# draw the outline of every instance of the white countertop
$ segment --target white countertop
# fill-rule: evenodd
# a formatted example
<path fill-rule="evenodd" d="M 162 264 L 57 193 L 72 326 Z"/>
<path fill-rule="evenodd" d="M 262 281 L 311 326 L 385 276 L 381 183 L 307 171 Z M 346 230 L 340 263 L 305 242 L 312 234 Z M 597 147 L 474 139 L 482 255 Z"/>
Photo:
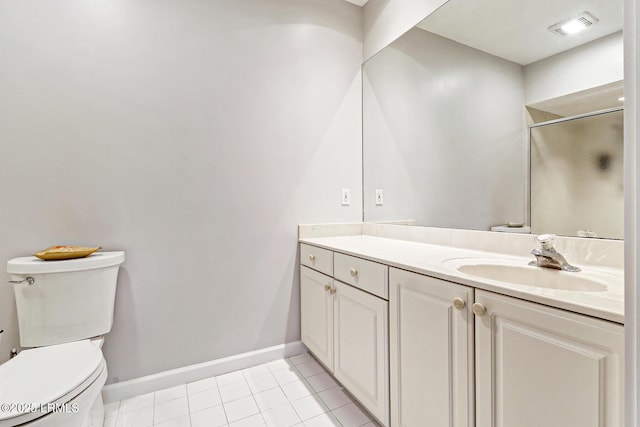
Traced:
<path fill-rule="evenodd" d="M 562 290 L 520 285 L 482 278 L 465 274 L 457 270 L 455 258 L 480 258 L 484 261 L 526 266 L 533 256 L 527 258 L 483 251 L 365 235 L 352 235 L 348 236 L 303 238 L 300 242 L 355 256 L 417 273 L 546 305 L 619 323 L 624 323 L 624 269 L 575 264 L 584 271 L 576 273 L 553 271 L 557 275 L 582 275 L 606 282 L 606 290 L 591 292 Z"/>

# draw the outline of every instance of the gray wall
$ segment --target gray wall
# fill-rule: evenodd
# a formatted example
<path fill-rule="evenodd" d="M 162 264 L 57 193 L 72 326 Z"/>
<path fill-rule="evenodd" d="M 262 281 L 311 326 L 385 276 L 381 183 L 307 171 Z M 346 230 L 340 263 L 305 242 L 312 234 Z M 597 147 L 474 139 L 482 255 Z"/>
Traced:
<path fill-rule="evenodd" d="M 114 329 L 107 337 L 104 349 L 110 372 L 110 383 L 299 339 L 299 320 L 296 224 L 306 222 L 344 222 L 361 220 L 360 66 L 362 58 L 362 9 L 341 0 L 140 0 L 135 2 L 122 0 L 0 0 L 0 197 L 4 203 L 0 215 L 0 263 L 54 244 L 102 245 L 106 250 L 126 250 L 127 260 L 120 271 Z M 0 289 L 0 327 L 7 331 L 0 350 L 0 363 L 7 358 L 10 346 L 19 345 L 12 289 L 4 285 Z M 353 202 L 348 208 L 340 205 L 340 188 L 351 188 Z"/>
<path fill-rule="evenodd" d="M 364 121 L 364 220 L 369 221 L 415 219 L 418 225 L 487 230 L 493 225 L 525 221 L 524 195 L 526 174 L 525 159 L 525 131 L 523 109 L 524 91 L 522 66 L 422 30 L 415 27 L 366 62 L 364 69 L 363 101 Z M 384 206 L 375 206 L 375 189 L 384 189 Z"/>

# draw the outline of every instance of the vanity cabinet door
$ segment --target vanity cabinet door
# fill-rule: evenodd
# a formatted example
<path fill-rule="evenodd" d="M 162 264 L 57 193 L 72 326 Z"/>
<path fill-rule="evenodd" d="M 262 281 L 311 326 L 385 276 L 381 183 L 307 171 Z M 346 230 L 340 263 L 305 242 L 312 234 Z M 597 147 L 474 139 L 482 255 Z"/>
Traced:
<path fill-rule="evenodd" d="M 320 361 L 329 369 L 333 370 L 333 313 L 332 278 L 301 265 L 300 291 L 301 295 L 301 340 L 316 357 Z"/>
<path fill-rule="evenodd" d="M 390 334 L 391 426 L 396 427 L 457 427 L 474 425 L 473 395 L 474 391 L 473 326 L 473 316 L 470 312 L 470 307 L 473 302 L 473 289 L 468 287 L 405 271 L 392 268 L 390 272 Z"/>
<path fill-rule="evenodd" d="M 384 425 L 389 426 L 388 335 L 388 302 L 377 297 L 334 280 L 335 293 L 334 314 L 335 355 L 334 376 Z"/>
<path fill-rule="evenodd" d="M 476 402 L 478 427 L 508 426 L 529 427 L 621 427 L 623 422 L 623 366 L 624 334 L 622 325 L 601 320 L 483 291 L 476 291 L 474 311 L 476 315 Z"/>

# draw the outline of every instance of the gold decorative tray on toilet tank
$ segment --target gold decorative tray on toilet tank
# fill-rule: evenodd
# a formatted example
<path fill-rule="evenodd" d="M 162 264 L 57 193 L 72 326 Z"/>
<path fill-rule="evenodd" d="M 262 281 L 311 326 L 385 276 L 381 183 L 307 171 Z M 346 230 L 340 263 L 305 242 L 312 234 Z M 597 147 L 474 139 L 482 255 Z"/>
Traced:
<path fill-rule="evenodd" d="M 80 258 L 90 255 L 100 249 L 101 247 L 68 246 L 67 246 L 53 246 L 37 252 L 33 255 L 44 260 L 60 260 Z"/>

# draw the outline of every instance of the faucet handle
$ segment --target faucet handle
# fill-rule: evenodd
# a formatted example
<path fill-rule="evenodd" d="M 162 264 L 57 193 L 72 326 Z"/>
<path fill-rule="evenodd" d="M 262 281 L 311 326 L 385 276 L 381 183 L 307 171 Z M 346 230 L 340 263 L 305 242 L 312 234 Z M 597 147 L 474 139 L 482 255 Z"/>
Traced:
<path fill-rule="evenodd" d="M 546 250 L 554 248 L 553 247 L 553 242 L 556 237 L 556 235 L 552 234 L 541 234 L 536 237 L 536 240 L 541 247 L 542 249 L 546 249 Z"/>

